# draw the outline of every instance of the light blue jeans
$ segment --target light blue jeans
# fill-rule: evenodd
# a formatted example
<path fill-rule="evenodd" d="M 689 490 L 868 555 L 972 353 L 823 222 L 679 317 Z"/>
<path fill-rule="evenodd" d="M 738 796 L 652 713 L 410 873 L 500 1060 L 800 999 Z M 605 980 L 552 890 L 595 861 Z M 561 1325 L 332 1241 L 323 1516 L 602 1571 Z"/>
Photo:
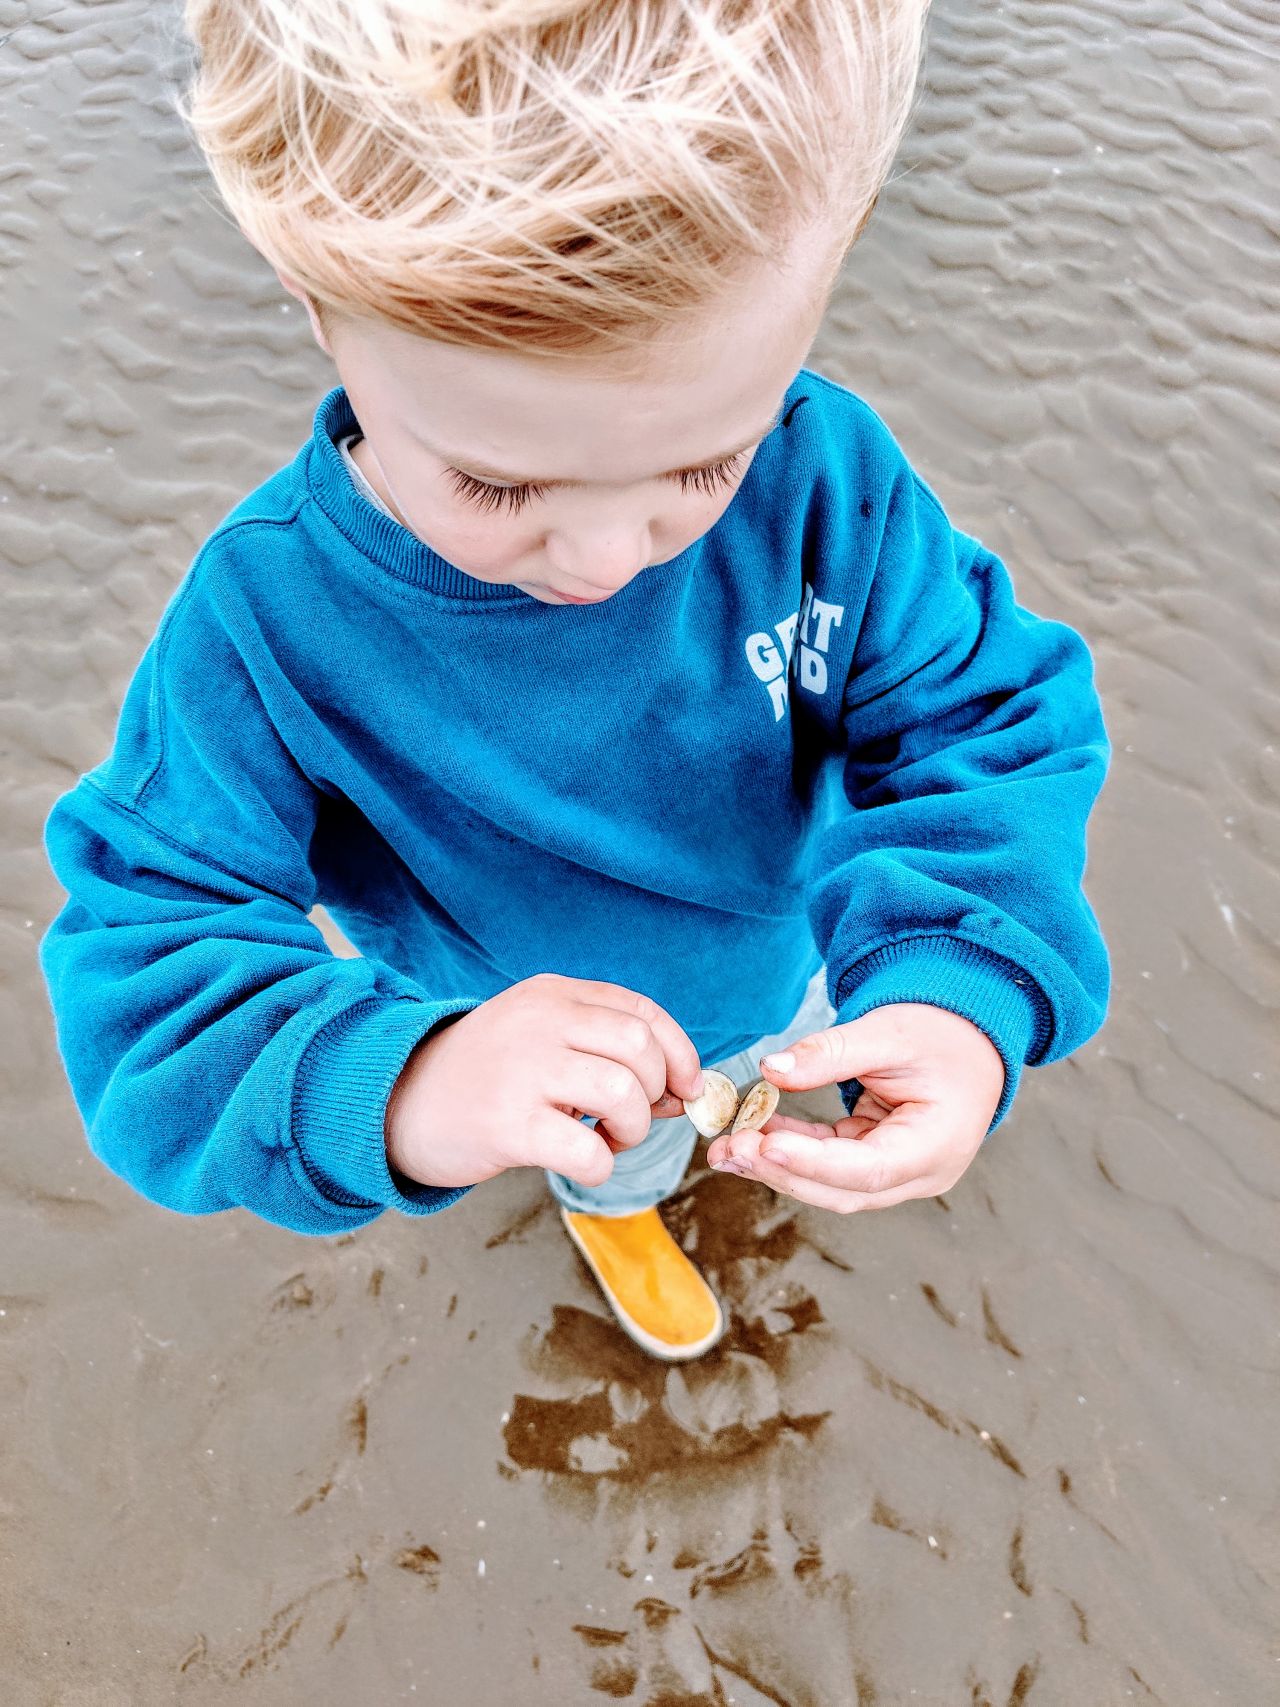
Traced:
<path fill-rule="evenodd" d="M 651 1208 L 674 1194 L 682 1180 L 699 1136 L 686 1115 L 654 1120 L 641 1144 L 615 1154 L 612 1175 L 598 1187 L 585 1187 L 567 1177 L 548 1171 L 546 1175 L 553 1197 L 569 1210 L 607 1216 L 622 1216 Z M 780 1049 L 810 1032 L 825 1029 L 835 1022 L 835 1013 L 826 996 L 825 968 L 819 968 L 808 986 L 802 1004 L 787 1029 L 760 1039 L 746 1050 L 710 1065 L 731 1077 L 740 1089 L 760 1077 L 759 1056 Z"/>

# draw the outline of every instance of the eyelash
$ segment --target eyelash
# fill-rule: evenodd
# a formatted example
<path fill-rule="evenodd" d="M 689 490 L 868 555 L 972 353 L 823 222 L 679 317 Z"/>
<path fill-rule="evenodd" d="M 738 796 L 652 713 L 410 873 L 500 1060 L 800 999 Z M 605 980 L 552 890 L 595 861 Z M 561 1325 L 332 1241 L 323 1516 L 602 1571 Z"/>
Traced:
<path fill-rule="evenodd" d="M 445 471 L 453 482 L 458 495 L 486 512 L 507 509 L 515 513 L 534 498 L 543 496 L 548 488 L 532 484 L 504 487 L 484 482 L 458 469 L 449 468 Z M 720 463 L 697 470 L 685 470 L 672 477 L 680 482 L 682 493 L 694 489 L 711 496 L 718 488 L 732 483 L 745 452 L 739 452 Z"/>

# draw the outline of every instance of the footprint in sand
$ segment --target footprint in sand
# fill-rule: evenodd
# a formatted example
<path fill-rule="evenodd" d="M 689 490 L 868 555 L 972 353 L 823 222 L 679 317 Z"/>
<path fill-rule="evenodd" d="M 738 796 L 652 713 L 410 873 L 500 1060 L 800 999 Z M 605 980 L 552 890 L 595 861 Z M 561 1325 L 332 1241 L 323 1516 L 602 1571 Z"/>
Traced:
<path fill-rule="evenodd" d="M 779 1211 L 777 1197 L 748 1181 L 702 1177 L 663 1207 L 674 1236 L 699 1263 L 725 1304 L 730 1324 L 726 1337 L 712 1353 L 693 1363 L 667 1365 L 651 1359 L 624 1336 L 610 1317 L 571 1305 L 554 1305 L 550 1326 L 533 1332 L 525 1356 L 531 1370 L 564 1395 L 515 1395 L 503 1435 L 510 1464 L 519 1469 L 632 1483 L 684 1469 L 704 1476 L 710 1464 L 733 1462 L 764 1450 L 786 1434 L 811 1439 L 829 1413 L 794 1414 L 786 1408 L 782 1387 L 798 1340 L 823 1324 L 822 1310 L 811 1292 L 779 1271 L 805 1242 L 794 1212 Z"/>

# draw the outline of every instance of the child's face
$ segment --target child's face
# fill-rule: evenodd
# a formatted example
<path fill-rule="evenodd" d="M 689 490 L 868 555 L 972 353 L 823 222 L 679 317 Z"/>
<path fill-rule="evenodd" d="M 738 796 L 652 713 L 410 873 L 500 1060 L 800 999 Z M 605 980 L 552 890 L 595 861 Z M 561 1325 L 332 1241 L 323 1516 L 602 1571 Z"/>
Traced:
<path fill-rule="evenodd" d="M 440 344 L 385 325 L 342 316 L 328 341 L 312 314 L 317 340 L 333 358 L 365 438 L 355 457 L 388 507 L 440 556 L 480 581 L 515 586 L 545 603 L 593 602 L 610 597 L 647 567 L 668 562 L 710 529 L 728 506 L 812 342 L 827 303 L 836 254 L 832 227 L 810 227 L 788 252 L 787 270 L 762 265 L 736 278 L 723 304 L 681 327 L 640 377 L 625 377 L 619 370 Z M 306 300 L 292 280 L 281 274 L 286 289 Z"/>

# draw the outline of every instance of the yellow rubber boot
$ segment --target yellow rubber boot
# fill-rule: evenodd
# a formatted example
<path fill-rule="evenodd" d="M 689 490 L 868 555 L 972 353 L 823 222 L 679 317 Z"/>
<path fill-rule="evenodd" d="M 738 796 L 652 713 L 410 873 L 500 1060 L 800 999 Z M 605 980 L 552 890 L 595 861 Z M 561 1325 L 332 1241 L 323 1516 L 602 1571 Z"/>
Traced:
<path fill-rule="evenodd" d="M 618 1217 L 598 1216 L 560 1208 L 567 1231 L 592 1272 L 621 1327 L 645 1350 L 661 1360 L 686 1360 L 703 1355 L 722 1337 L 725 1325 L 721 1305 L 704 1278 L 671 1237 L 656 1208 Z"/>

